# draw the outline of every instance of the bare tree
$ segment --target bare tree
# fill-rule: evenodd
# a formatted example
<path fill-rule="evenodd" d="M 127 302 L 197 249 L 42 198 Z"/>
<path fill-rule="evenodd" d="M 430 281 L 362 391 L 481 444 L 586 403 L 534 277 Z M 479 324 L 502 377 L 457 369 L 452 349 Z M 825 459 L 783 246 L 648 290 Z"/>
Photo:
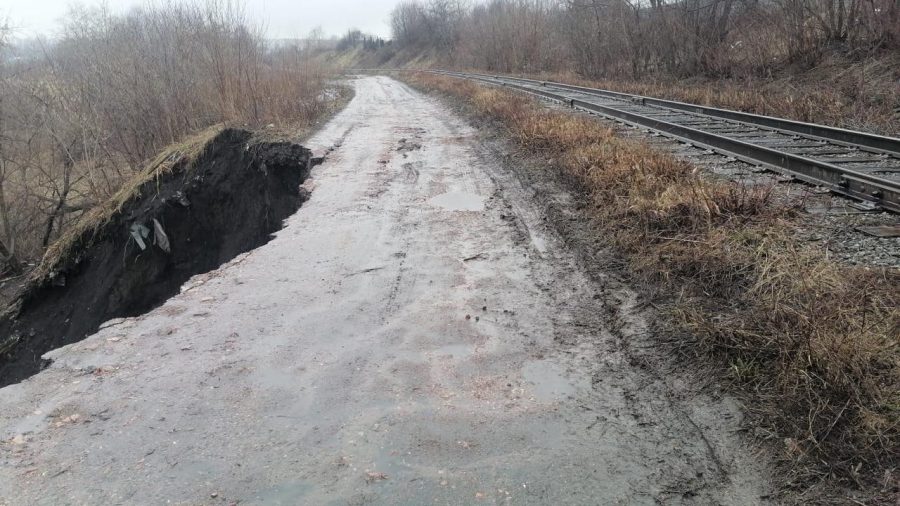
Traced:
<path fill-rule="evenodd" d="M 486 0 L 469 5 L 449 0 L 405 1 L 396 7 L 391 17 L 394 38 L 400 46 L 436 53 L 451 65 L 479 67 L 499 71 L 550 71 L 570 67 L 589 77 L 669 75 L 674 77 L 700 74 L 715 77 L 743 74 L 764 74 L 778 64 L 801 61 L 811 66 L 820 60 L 824 49 L 836 47 L 850 53 L 869 54 L 873 51 L 896 50 L 900 45 L 900 0 L 648 0 Z"/>
<path fill-rule="evenodd" d="M 9 141 L 6 135 L 5 111 L 4 107 L 9 98 L 9 85 L 6 73 L 6 62 L 8 58 L 7 52 L 11 30 L 7 21 L 0 24 L 0 221 L 2 221 L 3 236 L 0 240 L 0 253 L 8 271 L 15 273 L 20 272 L 21 267 L 15 251 L 15 234 L 12 229 L 9 206 L 7 202 L 5 188 L 9 167 L 8 158 L 9 154 L 6 148 Z"/>
<path fill-rule="evenodd" d="M 322 91 L 329 71 L 315 62 L 311 51 L 298 46 L 271 48 L 260 28 L 249 22 L 240 4 L 226 0 L 211 0 L 203 5 L 174 1 L 137 8 L 124 15 L 113 15 L 103 7 L 71 9 L 56 41 L 32 44 L 30 50 L 9 58 L 10 45 L 8 29 L 0 30 L 0 254 L 9 267 L 18 264 L 17 258 L 34 259 L 89 208 L 111 195 L 160 149 L 197 130 L 222 122 L 254 126 L 270 124 L 310 124 L 329 104 Z"/>

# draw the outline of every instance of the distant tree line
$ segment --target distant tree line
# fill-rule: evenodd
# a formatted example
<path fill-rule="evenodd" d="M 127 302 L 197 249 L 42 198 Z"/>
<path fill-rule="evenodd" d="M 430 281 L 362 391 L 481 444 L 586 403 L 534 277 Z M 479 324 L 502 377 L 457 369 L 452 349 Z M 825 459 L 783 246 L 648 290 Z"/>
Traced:
<path fill-rule="evenodd" d="M 389 43 L 380 37 L 366 34 L 357 29 L 351 29 L 337 41 L 336 49 L 340 51 L 345 51 L 349 49 L 361 48 L 365 50 L 376 50 L 385 47 Z"/>
<path fill-rule="evenodd" d="M 786 64 L 815 65 L 829 52 L 838 51 L 852 58 L 900 49 L 900 0 L 425 0 L 404 0 L 391 13 L 392 37 L 400 48 L 431 52 L 453 65 L 481 68 L 501 72 L 535 72 L 573 69 L 588 77 L 613 76 L 641 77 L 650 74 L 728 76 L 766 73 Z"/>

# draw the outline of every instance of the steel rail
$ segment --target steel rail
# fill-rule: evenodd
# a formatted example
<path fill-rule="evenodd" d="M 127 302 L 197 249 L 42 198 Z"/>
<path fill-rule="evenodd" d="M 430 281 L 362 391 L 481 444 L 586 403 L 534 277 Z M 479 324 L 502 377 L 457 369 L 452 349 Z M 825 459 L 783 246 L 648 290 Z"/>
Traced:
<path fill-rule="evenodd" d="M 816 124 L 701 105 L 605 90 L 549 81 L 543 81 L 513 77 L 472 74 L 484 77 L 516 81 L 529 84 L 562 89 L 627 101 L 638 101 L 643 104 L 735 121 L 801 135 L 858 147 L 864 147 L 871 151 L 896 155 L 900 155 L 900 138 L 891 137 Z"/>
<path fill-rule="evenodd" d="M 432 71 L 436 73 L 462 78 L 473 79 L 514 89 L 568 105 L 573 108 L 595 113 L 634 125 L 655 130 L 669 136 L 728 155 L 749 163 L 763 166 L 812 184 L 824 186 L 836 193 L 851 197 L 894 212 L 900 212 L 900 182 L 857 171 L 819 160 L 761 145 L 640 114 L 612 106 L 572 97 L 551 91 L 544 81 L 442 71 Z M 807 134 L 801 134 L 806 138 L 856 146 L 853 142 Z M 646 100 L 646 97 L 617 94 L 630 99 L 621 105 L 632 105 L 631 99 Z M 601 91 L 575 87 L 571 91 L 597 96 L 584 90 Z M 863 144 L 865 151 L 883 152 L 884 150 Z M 780 128 L 757 124 L 753 125 L 766 127 L 777 132 Z M 900 146 L 900 139 L 884 138 Z M 665 105 L 652 104 L 664 109 L 674 109 Z M 860 132 L 850 132 L 862 136 L 870 135 Z M 738 120 L 716 116 L 733 122 Z M 703 116 L 702 112 L 687 111 Z M 802 132 L 790 131 L 796 136 Z M 829 130 L 842 130 L 820 127 Z"/>

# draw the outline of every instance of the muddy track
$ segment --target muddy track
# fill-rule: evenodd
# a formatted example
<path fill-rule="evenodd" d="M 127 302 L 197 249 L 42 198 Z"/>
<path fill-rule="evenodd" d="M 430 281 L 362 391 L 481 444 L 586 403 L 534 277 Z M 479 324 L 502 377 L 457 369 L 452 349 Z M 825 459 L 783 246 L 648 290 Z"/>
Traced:
<path fill-rule="evenodd" d="M 52 352 L 53 366 L 24 382 L 1 390 L 0 497 L 11 503 L 92 503 L 437 504 L 756 504 L 769 493 L 767 476 L 738 436 L 742 415 L 733 401 L 701 393 L 691 378 L 657 366 L 666 362 L 654 351 L 651 325 L 628 286 L 587 265 L 558 225 L 572 218 L 579 202 L 556 181 L 517 177 L 476 130 L 441 104 L 383 76 L 355 80 L 356 98 L 310 144 L 331 151 L 326 162 L 312 172 L 311 198 L 271 242 L 189 282 L 182 293 L 146 315 L 126 319 L 75 345 Z"/>

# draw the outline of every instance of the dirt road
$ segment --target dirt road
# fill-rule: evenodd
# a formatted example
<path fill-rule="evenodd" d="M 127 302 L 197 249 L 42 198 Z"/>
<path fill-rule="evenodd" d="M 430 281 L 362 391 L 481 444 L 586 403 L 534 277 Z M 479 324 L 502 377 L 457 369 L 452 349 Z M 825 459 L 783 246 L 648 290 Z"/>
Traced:
<path fill-rule="evenodd" d="M 334 147 L 325 163 L 313 171 L 312 196 L 272 242 L 188 283 L 180 294 L 144 317 L 112 322 L 96 335 L 52 354 L 53 366 L 23 383 L 0 390 L 0 501 L 15 504 L 657 504 L 755 504 L 767 493 L 765 476 L 735 433 L 741 419 L 732 402 L 694 394 L 683 378 L 660 373 L 629 353 L 629 336 L 647 336 L 628 290 L 590 278 L 544 220 L 539 206 L 482 143 L 477 132 L 440 103 L 384 76 L 356 79 L 356 99 L 312 140 L 312 148 Z"/>

